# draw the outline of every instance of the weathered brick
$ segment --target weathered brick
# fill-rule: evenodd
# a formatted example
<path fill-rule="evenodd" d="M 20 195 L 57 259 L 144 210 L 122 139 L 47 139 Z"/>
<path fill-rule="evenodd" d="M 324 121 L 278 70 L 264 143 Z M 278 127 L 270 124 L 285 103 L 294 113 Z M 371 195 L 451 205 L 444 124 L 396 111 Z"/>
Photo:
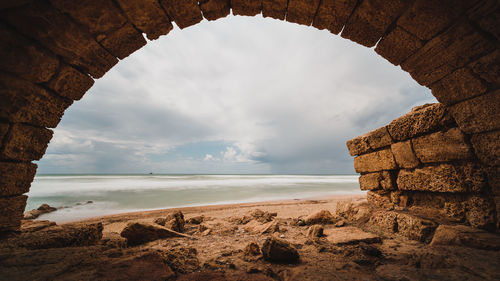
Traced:
<path fill-rule="evenodd" d="M 347 145 L 350 155 L 352 156 L 364 154 L 370 151 L 371 150 L 367 142 L 366 138 L 359 136 L 346 142 L 346 147 Z"/>
<path fill-rule="evenodd" d="M 200 0 L 199 3 L 200 8 L 202 11 L 203 15 L 207 20 L 211 21 L 216 20 L 220 18 L 225 17 L 230 14 L 230 0 Z"/>
<path fill-rule="evenodd" d="M 287 9 L 288 0 L 262 0 L 262 11 L 263 17 L 270 17 L 281 20 L 285 20 Z"/>
<path fill-rule="evenodd" d="M 381 190 L 376 190 L 378 191 L 368 191 L 367 194 L 367 199 L 368 203 L 379 208 L 385 209 L 389 210 L 394 208 L 394 205 L 391 201 L 389 192 Z"/>
<path fill-rule="evenodd" d="M 476 155 L 483 164 L 491 166 L 500 166 L 500 131 L 494 131 L 490 132 L 472 135 L 471 140 L 474 150 Z"/>
<path fill-rule="evenodd" d="M 82 73 L 74 68 L 65 64 L 59 71 L 47 84 L 47 86 L 56 92 L 61 96 L 74 100 L 80 100 L 87 91 L 91 88 L 94 83 L 94 81 L 89 75 Z"/>
<path fill-rule="evenodd" d="M 392 211 L 377 211 L 372 214 L 372 215 L 369 222 L 369 226 L 373 227 L 375 231 L 381 231 L 384 233 L 393 233 L 397 232 L 397 213 Z"/>
<path fill-rule="evenodd" d="M 457 128 L 453 128 L 445 132 L 438 132 L 412 139 L 413 148 L 418 159 L 423 163 L 427 163 L 446 162 L 456 160 L 460 160 L 471 159 L 473 155 L 471 148 L 466 142 L 463 133 Z"/>
<path fill-rule="evenodd" d="M 356 8 L 343 29 L 341 36 L 368 47 L 374 46 L 384 34 L 390 25 L 405 9 L 411 1 L 407 0 L 396 0 L 392 1 L 374 0 L 365 0 Z"/>
<path fill-rule="evenodd" d="M 8 123 L 1 123 L 0 121 L 0 145 L 1 147 L 1 142 L 2 144 L 4 138 L 7 134 L 8 133 L 9 125 Z"/>
<path fill-rule="evenodd" d="M 421 168 L 417 168 L 413 170 L 400 170 L 397 179 L 397 185 L 400 190 L 427 191 L 438 192 L 480 192 L 485 188 L 486 181 L 482 171 L 476 165 L 470 164 L 441 164 L 437 166 L 428 166 Z"/>
<path fill-rule="evenodd" d="M 414 215 L 406 213 L 398 213 L 396 219 L 398 234 L 399 234 L 412 240 L 428 243 L 431 241 L 433 232 L 437 228 L 438 224 L 428 219 L 424 219 Z"/>
<path fill-rule="evenodd" d="M 396 162 L 399 167 L 409 169 L 417 167 L 420 163 L 414 152 L 412 147 L 411 140 L 395 143 L 391 145 L 391 150 L 395 158 Z"/>
<path fill-rule="evenodd" d="M 28 192 L 32 181 L 36 173 L 37 165 L 32 163 L 22 163 L 0 162 L 0 196 L 9 196 L 20 195 Z"/>
<path fill-rule="evenodd" d="M 357 1 L 355 0 L 345 0 L 341 1 L 333 0 L 322 0 L 317 11 L 313 21 L 313 26 L 319 29 L 326 29 L 335 34 L 339 34 L 353 10 L 356 5 Z"/>
<path fill-rule="evenodd" d="M 4 145 L 0 151 L 0 159 L 16 160 L 21 161 L 29 161 L 41 159 L 45 152 L 48 144 L 53 134 L 52 130 L 20 124 L 13 124 L 10 131 L 4 140 Z"/>
<path fill-rule="evenodd" d="M 422 213 L 434 216 L 443 217 L 457 222 L 461 222 L 465 221 L 466 206 L 468 198 L 467 194 L 461 193 L 446 193 L 434 192 L 412 191 L 403 191 L 403 196 L 406 196 L 406 203 L 405 207 L 411 211 L 417 213 Z"/>
<path fill-rule="evenodd" d="M 500 85 L 500 49 L 497 50 L 479 59 L 471 64 L 473 71 L 483 79 L 488 82 L 493 83 Z"/>
<path fill-rule="evenodd" d="M 286 21 L 300 24 L 310 26 L 312 23 L 320 2 L 320 0 L 288 0 L 288 6 L 286 18 Z"/>
<path fill-rule="evenodd" d="M 496 212 L 496 206 L 492 198 L 488 197 L 472 196 L 467 202 L 466 220 L 472 227 L 484 229 L 492 231 L 495 229 L 497 223 Z"/>
<path fill-rule="evenodd" d="M 142 35 L 131 24 L 127 24 L 122 27 L 113 33 L 109 35 L 101 41 L 102 46 L 112 54 L 118 58 L 123 59 L 142 47 L 146 45 L 146 41 Z"/>
<path fill-rule="evenodd" d="M 164 8 L 170 18 L 176 23 L 178 27 L 182 29 L 198 23 L 203 19 L 203 17 L 197 1 L 193 0 L 186 0 L 182 1 L 172 0 L 164 0 L 160 2 Z"/>
<path fill-rule="evenodd" d="M 47 91 L 43 88 L 36 85 L 28 81 L 19 79 L 9 75 L 0 73 L 0 98 L 3 102 L 0 105 L 0 118 L 15 122 L 29 123 L 37 126 L 56 127 L 64 113 L 65 109 L 71 105 L 71 101 L 60 97 Z"/>
<path fill-rule="evenodd" d="M 500 10 L 500 4 L 497 0 L 496 3 L 496 8 L 494 8 L 490 10 L 479 18 L 478 17 L 477 22 L 480 28 L 485 31 L 491 34 L 498 40 L 500 40 L 500 32 L 498 26 L 499 26 Z M 487 1 L 490 2 L 494 2 L 492 1 Z"/>
<path fill-rule="evenodd" d="M 483 94 L 487 89 L 487 85 L 482 80 L 477 78 L 468 68 L 460 68 L 442 79 L 431 85 L 432 93 L 437 99 L 440 102 L 447 105 L 456 103 L 463 100 Z"/>
<path fill-rule="evenodd" d="M 117 0 L 118 3 L 133 24 L 139 29 L 146 34 L 148 39 L 153 40 L 158 39 L 160 36 L 168 34 L 173 28 L 173 26 L 157 0 Z"/>
<path fill-rule="evenodd" d="M 360 189 L 363 190 L 381 190 L 379 189 L 388 190 L 392 190 L 396 189 L 395 180 L 395 176 L 391 172 L 387 171 L 378 172 L 365 174 L 364 174 L 359 177 Z"/>
<path fill-rule="evenodd" d="M 20 226 L 26 204 L 27 196 L 23 195 L 12 197 L 0 197 L 0 214 L 2 214 L 0 217 L 0 233 L 5 232 L 18 230 Z"/>
<path fill-rule="evenodd" d="M 254 16 L 261 13 L 262 5 L 262 0 L 231 0 L 231 7 L 233 15 L 248 16 Z"/>
<path fill-rule="evenodd" d="M 488 131 L 496 130 L 500 129 L 500 89 L 487 94 L 464 101 L 449 107 L 454 118 L 462 131 L 468 134 L 477 133 Z"/>
<path fill-rule="evenodd" d="M 383 37 L 376 47 L 375 50 L 378 54 L 385 58 L 390 62 L 395 65 L 399 65 L 412 55 L 423 46 L 422 41 L 415 36 L 402 29 L 402 28 L 397 27 L 390 32 L 390 33 Z"/>
<path fill-rule="evenodd" d="M 363 154 L 376 149 L 388 146 L 393 142 L 388 132 L 386 127 L 382 127 L 377 129 L 376 129 L 354 139 L 347 141 L 347 145 L 350 152 L 352 156 L 357 155 Z"/>
<path fill-rule="evenodd" d="M 59 60 L 42 47 L 35 45 L 27 40 L 27 39 L 11 30 L 4 25 L 0 23 L 0 49 L 2 50 L 0 53 L 0 69 L 9 72 L 36 83 L 48 81 L 54 74 L 59 66 Z"/>
<path fill-rule="evenodd" d="M 397 168 L 397 166 L 391 151 L 390 148 L 358 156 L 354 160 L 354 165 L 356 172 L 361 173 L 374 172 L 386 170 L 393 170 Z"/>
<path fill-rule="evenodd" d="M 500 166 L 495 166 L 497 167 L 485 167 L 485 172 L 487 176 L 488 182 L 490 188 L 492 193 L 496 196 L 500 196 Z"/>

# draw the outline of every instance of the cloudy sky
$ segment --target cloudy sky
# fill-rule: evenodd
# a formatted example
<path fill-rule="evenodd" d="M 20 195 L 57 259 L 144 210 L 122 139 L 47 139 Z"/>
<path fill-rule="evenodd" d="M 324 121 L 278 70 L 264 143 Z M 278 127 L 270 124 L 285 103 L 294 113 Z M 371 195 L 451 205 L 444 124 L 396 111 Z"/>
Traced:
<path fill-rule="evenodd" d="M 377 55 L 373 49 L 366 48 L 322 30 L 258 17 L 231 17 L 212 22 L 205 21 L 182 31 L 176 27 L 170 34 L 152 42 L 121 62 L 101 79 L 97 80 L 94 86 L 83 98 L 67 110 L 44 157 L 39 163 L 38 173 L 54 173 L 250 173 L 353 174 L 352 160 L 345 145 L 347 140 L 386 124 L 414 106 L 435 101 L 428 89 L 418 85 L 409 75 Z"/>

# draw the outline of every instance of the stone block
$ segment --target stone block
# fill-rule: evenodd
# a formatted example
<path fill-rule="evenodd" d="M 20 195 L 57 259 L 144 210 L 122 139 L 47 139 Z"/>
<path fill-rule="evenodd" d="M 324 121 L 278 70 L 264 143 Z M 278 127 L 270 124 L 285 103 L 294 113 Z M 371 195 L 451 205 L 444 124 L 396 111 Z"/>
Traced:
<path fill-rule="evenodd" d="M 59 95 L 67 98 L 73 100 L 80 100 L 83 96 L 94 84 L 94 80 L 88 75 L 83 73 L 68 65 L 63 65 L 58 72 L 46 85 L 53 90 Z"/>
<path fill-rule="evenodd" d="M 140 32 L 135 29 L 131 24 L 126 24 L 119 29 L 113 33 L 109 35 L 101 41 L 102 46 L 112 54 L 120 59 L 123 59 L 142 47 L 146 45 L 146 41 Z"/>
<path fill-rule="evenodd" d="M 263 17 L 270 17 L 281 20 L 285 20 L 285 17 L 287 12 L 287 8 L 288 0 L 262 0 L 262 11 Z"/>
<path fill-rule="evenodd" d="M 76 24 L 70 18 L 49 5 L 45 2 L 39 1 L 32 1 L 30 4 L 10 10 L 7 12 L 2 13 L 2 17 L 11 25 L 24 34 L 39 42 L 48 49 L 56 54 L 61 56 L 70 64 L 78 66 L 90 74 L 95 78 L 100 78 L 112 67 L 118 62 L 118 59 L 110 54 L 97 43 L 92 35 Z"/>
<path fill-rule="evenodd" d="M 3 102 L 0 105 L 0 117 L 9 121 L 19 123 L 27 123 L 39 126 L 56 127 L 64 113 L 65 109 L 71 105 L 72 101 L 60 97 L 54 94 L 49 92 L 43 88 L 25 80 L 22 80 L 9 75 L 0 73 L 0 98 Z"/>
<path fill-rule="evenodd" d="M 433 234 L 438 225 L 434 222 L 430 220 L 421 218 L 407 213 L 398 213 L 396 221 L 397 223 L 398 234 L 408 238 L 409 239 L 418 241 L 426 243 L 430 242 Z"/>
<path fill-rule="evenodd" d="M 364 174 L 359 177 L 360 189 L 363 190 L 381 190 L 379 189 L 388 190 L 392 190 L 396 189 L 396 178 L 391 172 L 387 171 L 382 171 L 384 172 L 379 172 Z"/>
<path fill-rule="evenodd" d="M 206 19 L 210 21 L 217 20 L 217 19 L 225 17 L 230 14 L 230 0 L 202 0 L 198 2 L 203 15 Z"/>
<path fill-rule="evenodd" d="M 500 8 L 497 8 L 497 9 L 479 19 L 478 19 L 477 23 L 478 23 L 481 29 L 493 35 L 496 39 L 496 40 L 500 40 L 500 32 L 498 27 L 500 15 Z"/>
<path fill-rule="evenodd" d="M 203 19 L 203 17 L 197 1 L 193 0 L 178 1 L 176 0 L 164 0 L 160 2 L 162 6 L 165 10 L 170 18 L 176 23 L 178 27 L 182 29 L 198 23 Z"/>
<path fill-rule="evenodd" d="M 386 127 L 381 127 L 351 140 L 347 141 L 347 145 L 350 152 L 352 156 L 362 154 L 384 147 L 388 146 L 393 142 L 388 132 Z"/>
<path fill-rule="evenodd" d="M 117 0 L 121 8 L 126 14 L 132 23 L 139 29 L 146 34 L 148 39 L 153 40 L 157 39 L 162 35 L 168 34 L 173 28 L 173 26 L 157 0 Z"/>
<path fill-rule="evenodd" d="M 57 58 L 42 47 L 35 45 L 22 36 L 11 30 L 3 24 L 0 24 L 0 47 L 0 69 L 17 75 L 35 83 L 48 81 L 54 74 L 57 70 L 59 66 L 59 61 Z"/>
<path fill-rule="evenodd" d="M 433 39 L 429 41 L 419 50 L 413 55 L 401 64 L 402 69 L 408 72 L 416 81 L 422 85 L 428 86 L 441 79 L 454 71 L 483 56 L 491 52 L 496 49 L 495 45 L 481 34 L 476 31 L 471 25 L 465 22 L 460 22 Z"/>
<path fill-rule="evenodd" d="M 411 1 L 405 0 L 395 0 L 390 2 L 381 0 L 367 0 L 369 1 L 364 1 L 356 8 L 343 29 L 341 36 L 351 40 L 367 47 L 371 47 L 375 45 L 384 34 L 390 25 L 404 10 Z"/>
<path fill-rule="evenodd" d="M 450 111 L 462 131 L 468 134 L 478 133 L 487 131 L 491 131 L 500 129 L 500 89 L 475 98 L 461 102 L 450 107 Z"/>
<path fill-rule="evenodd" d="M 358 156 L 354 160 L 354 165 L 356 172 L 361 173 L 374 172 L 386 170 L 396 170 L 397 166 L 390 148 L 370 153 Z"/>
<path fill-rule="evenodd" d="M 313 26 L 319 29 L 326 29 L 334 34 L 338 34 L 340 33 L 356 5 L 357 1 L 355 0 L 346 0 L 342 1 L 330 0 L 322 0 L 319 6 L 313 21 Z"/>
<path fill-rule="evenodd" d="M 394 208 L 394 204 L 391 202 L 390 193 L 391 192 L 383 191 L 368 191 L 367 194 L 367 200 L 370 205 L 383 209 L 391 210 Z"/>
<path fill-rule="evenodd" d="M 496 166 L 498 167 L 486 167 L 485 171 L 486 175 L 487 175 L 488 183 L 493 194 L 500 197 L 500 166 Z"/>
<path fill-rule="evenodd" d="M 52 130 L 21 124 L 13 124 L 10 131 L 4 140 L 4 144 L 0 151 L 0 159 L 5 159 L 23 161 L 39 160 L 44 154 L 48 144 L 53 134 Z"/>
<path fill-rule="evenodd" d="M 11 196 L 20 195 L 28 192 L 32 181 L 36 173 L 37 165 L 32 163 L 22 163 L 4 162 L 0 162 L 0 196 L 4 197 L 7 196 Z"/>
<path fill-rule="evenodd" d="M 262 0 L 231 0 L 231 7 L 233 15 L 248 16 L 254 16 L 261 13 L 262 5 Z"/>
<path fill-rule="evenodd" d="M 411 140 L 415 154 L 422 163 L 428 163 L 445 162 L 459 160 L 471 159 L 473 156 L 471 148 L 466 142 L 463 133 L 457 128 L 453 128 L 443 132 L 442 131 L 415 138 Z"/>
<path fill-rule="evenodd" d="M 461 68 L 440 80 L 430 86 L 432 93 L 437 99 L 441 103 L 448 105 L 456 103 L 482 94 L 487 90 L 487 84 L 478 78 L 467 68 Z"/>
<path fill-rule="evenodd" d="M 369 223 L 372 229 L 380 231 L 384 233 L 390 233 L 388 234 L 396 233 L 398 229 L 397 226 L 397 213 L 392 211 L 375 211 L 370 218 Z"/>
<path fill-rule="evenodd" d="M 23 213 L 26 204 L 27 196 L 23 195 L 18 196 L 8 197 L 0 197 L 0 214 L 2 214 L 0 217 L 0 233 L 5 232 L 18 230 L 21 224 L 21 220 L 23 217 Z"/>
<path fill-rule="evenodd" d="M 431 246 L 443 245 L 448 246 L 457 246 L 496 251 L 500 249 L 500 236 L 495 234 L 490 233 L 462 225 L 440 225 L 436 230 L 432 239 Z"/>
<path fill-rule="evenodd" d="M 8 123 L 0 123 L 0 142 L 1 144 L 4 138 L 7 134 L 8 133 L 9 125 Z"/>
<path fill-rule="evenodd" d="M 472 136 L 471 141 L 476 155 L 480 160 L 483 164 L 491 166 L 500 166 L 500 131 L 494 131 L 485 133 L 476 134 Z"/>
<path fill-rule="evenodd" d="M 375 50 L 378 54 L 385 58 L 390 62 L 395 65 L 399 65 L 412 55 L 423 46 L 422 41 L 412 34 L 399 27 L 397 27 L 383 37 L 376 47 Z"/>
<path fill-rule="evenodd" d="M 412 147 L 411 140 L 395 143 L 391 145 L 391 150 L 395 158 L 396 162 L 399 167 L 409 169 L 417 167 L 420 163 Z"/>
<path fill-rule="evenodd" d="M 400 170 L 397 179 L 397 185 L 400 190 L 425 191 L 440 192 L 481 192 L 485 187 L 486 181 L 483 173 L 477 165 L 472 164 L 441 164 L 437 166 L 428 166 L 411 170 Z"/>
<path fill-rule="evenodd" d="M 497 222 L 496 211 L 496 206 L 492 198 L 488 197 L 472 196 L 467 202 L 467 207 L 466 220 L 472 227 L 484 229 L 491 231 L 495 230 Z"/>
<path fill-rule="evenodd" d="M 310 26 L 312 23 L 320 2 L 320 0 L 288 0 L 288 6 L 286 18 L 286 21 L 300 24 Z"/>
<path fill-rule="evenodd" d="M 371 151 L 371 149 L 368 143 L 367 142 L 366 138 L 359 136 L 346 142 L 346 147 L 347 145 L 350 155 L 353 156 L 358 155 L 365 154 Z"/>
<path fill-rule="evenodd" d="M 471 64 L 472 70 L 484 80 L 491 83 L 500 84 L 500 51 L 499 49 L 479 59 Z"/>

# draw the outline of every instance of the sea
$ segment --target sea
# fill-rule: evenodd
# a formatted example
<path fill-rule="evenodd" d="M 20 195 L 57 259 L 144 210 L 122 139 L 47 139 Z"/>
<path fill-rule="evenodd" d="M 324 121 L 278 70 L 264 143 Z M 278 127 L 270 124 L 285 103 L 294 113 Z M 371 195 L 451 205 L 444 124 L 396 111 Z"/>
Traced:
<path fill-rule="evenodd" d="M 359 187 L 358 175 L 163 175 L 151 174 L 145 175 L 122 174 L 118 175 L 36 175 L 28 196 L 26 211 L 32 210 L 45 203 L 57 208 L 57 211 L 40 216 L 39 219 L 60 222 L 76 221 L 93 217 L 128 212 L 180 207 L 268 201 L 273 200 L 321 198 L 334 195 L 363 194 Z"/>

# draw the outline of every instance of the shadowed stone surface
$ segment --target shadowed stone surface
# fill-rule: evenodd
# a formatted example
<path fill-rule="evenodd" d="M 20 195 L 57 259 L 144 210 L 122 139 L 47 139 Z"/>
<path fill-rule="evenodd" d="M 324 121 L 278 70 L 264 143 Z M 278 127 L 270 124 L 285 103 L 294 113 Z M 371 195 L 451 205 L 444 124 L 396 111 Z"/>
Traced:
<path fill-rule="evenodd" d="M 120 59 L 123 59 L 146 44 L 144 37 L 130 24 L 126 24 L 115 32 L 103 39 L 101 43 L 104 48 L 114 55 Z"/>
<path fill-rule="evenodd" d="M 347 141 L 347 146 L 351 155 L 351 156 L 363 154 L 367 152 L 375 150 L 379 148 L 385 147 L 391 144 L 392 140 L 388 132 L 386 127 L 381 127 L 381 128 L 374 130 L 356 138 Z"/>
<path fill-rule="evenodd" d="M 0 197 L 0 214 L 3 214 L 0 217 L 0 238 L 4 232 L 9 231 L 13 229 L 18 229 L 21 223 L 21 221 L 26 204 L 27 196 L 23 195 L 18 196 L 10 197 Z M 3 215 L 7 213 L 9 215 Z"/>
<path fill-rule="evenodd" d="M 412 55 L 423 46 L 423 42 L 412 34 L 399 27 L 397 27 L 385 36 L 376 46 L 375 51 L 380 55 L 385 58 L 390 62 L 395 65 L 399 65 Z"/>
<path fill-rule="evenodd" d="M 386 171 L 382 171 L 384 172 L 379 172 L 364 174 L 359 177 L 360 189 L 363 190 L 379 190 L 377 189 L 391 190 L 396 189 L 395 180 L 395 176 L 390 173 L 392 172 Z"/>
<path fill-rule="evenodd" d="M 14 124 L 4 140 L 4 145 L 0 150 L 0 159 L 14 159 L 24 161 L 38 160 L 42 157 L 53 134 L 53 131 L 43 128 L 35 127 L 19 124 Z"/>
<path fill-rule="evenodd" d="M 262 0 L 262 11 L 263 17 L 270 17 L 281 20 L 284 20 L 286 15 L 287 10 L 288 0 Z"/>
<path fill-rule="evenodd" d="M 478 157 L 482 163 L 491 166 L 500 166 L 500 131 L 495 131 L 491 132 L 478 134 L 472 136 L 471 140 L 475 153 Z"/>
<path fill-rule="evenodd" d="M 288 7 L 286 19 L 289 22 L 291 22 L 309 26 L 312 24 L 314 17 L 319 5 L 320 0 L 288 0 Z"/>
<path fill-rule="evenodd" d="M 250 16 L 254 16 L 261 13 L 262 5 L 262 0 L 231 0 L 231 7 L 233 15 Z"/>
<path fill-rule="evenodd" d="M 37 165 L 32 163 L 20 163 L 0 162 L 0 196 L 9 196 L 20 195 L 29 191 L 29 188 L 34 177 L 37 169 Z"/>
<path fill-rule="evenodd" d="M 472 63 L 471 66 L 473 71 L 483 79 L 488 82 L 493 83 L 500 84 L 500 50 L 497 50 L 487 55 Z"/>
<path fill-rule="evenodd" d="M 465 138 L 461 131 L 457 127 L 444 132 L 438 132 L 412 139 L 413 148 L 418 159 L 423 163 L 432 163 L 467 159 L 472 158 L 472 153 L 468 144 L 466 143 Z"/>
<path fill-rule="evenodd" d="M 168 34 L 173 28 L 173 27 L 167 15 L 165 14 L 158 1 L 154 0 L 118 0 L 119 5 L 126 14 L 133 24 L 147 35 L 148 39 L 153 40 L 158 38 L 162 35 Z"/>
<path fill-rule="evenodd" d="M 322 0 L 319 6 L 317 11 L 312 25 L 319 29 L 326 29 L 335 34 L 339 34 L 342 29 L 348 18 L 352 12 L 357 2 L 356 0 L 346 0 L 342 1 L 332 0 Z"/>
<path fill-rule="evenodd" d="M 177 0 L 162 0 L 160 3 L 167 13 L 170 18 L 182 29 L 198 23 L 203 19 L 201 11 L 198 6 L 198 2 L 193 0 L 175 1 Z"/>
<path fill-rule="evenodd" d="M 203 1 L 199 1 L 199 5 L 204 17 L 208 20 L 212 21 L 220 18 L 225 17 L 230 14 L 230 1 L 228 0 L 201 0 Z"/>
<path fill-rule="evenodd" d="M 457 70 L 431 86 L 433 95 L 443 104 L 453 104 L 466 99 L 483 94 L 487 89 L 487 85 L 467 68 L 462 68 Z"/>

